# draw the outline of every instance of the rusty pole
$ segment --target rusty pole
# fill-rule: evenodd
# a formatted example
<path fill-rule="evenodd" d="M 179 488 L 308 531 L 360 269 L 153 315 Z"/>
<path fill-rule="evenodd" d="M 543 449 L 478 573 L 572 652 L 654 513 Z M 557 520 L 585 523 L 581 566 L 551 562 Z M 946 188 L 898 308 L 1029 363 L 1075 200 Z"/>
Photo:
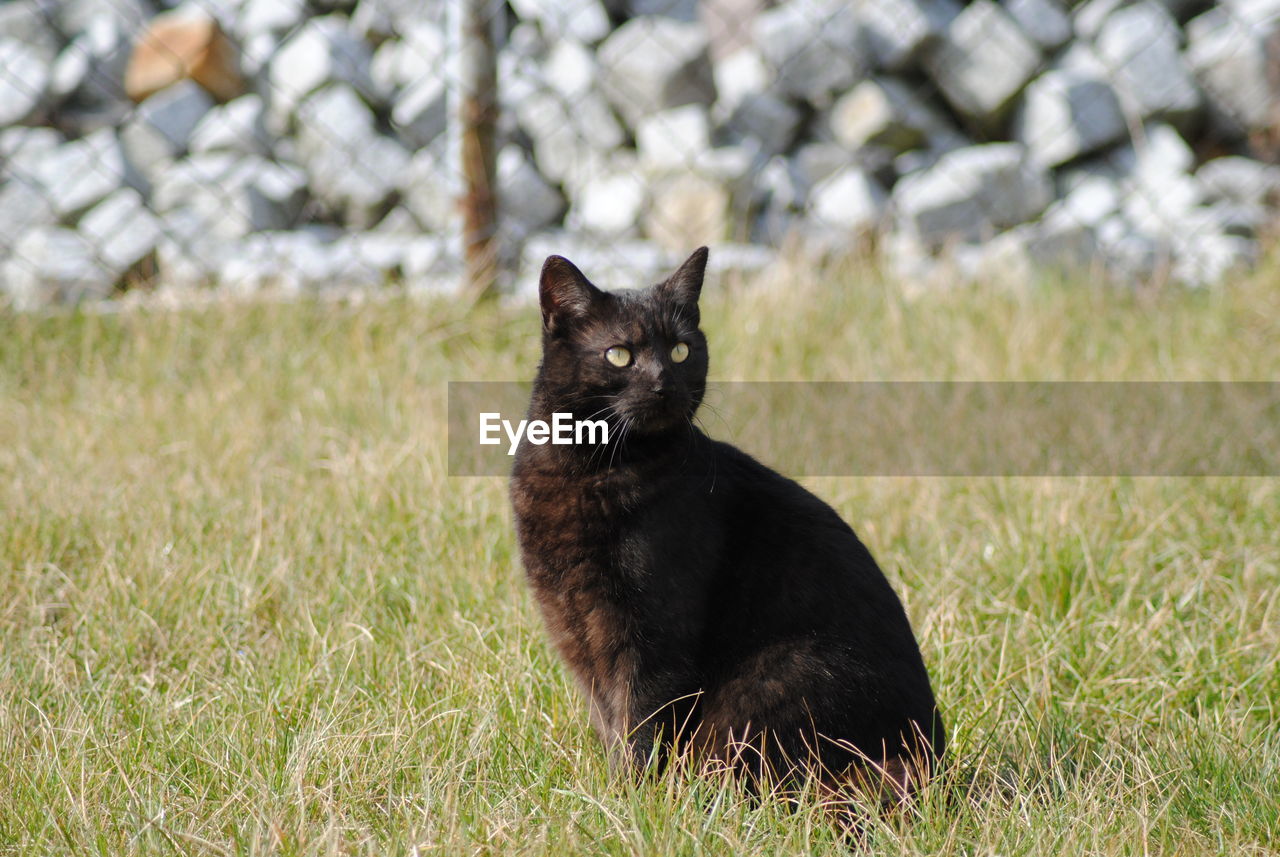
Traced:
<path fill-rule="evenodd" d="M 453 64 L 452 85 L 449 90 L 451 159 L 457 170 L 457 205 L 461 218 L 461 253 L 464 263 L 466 288 L 477 297 L 490 296 L 495 290 L 498 267 L 497 197 L 495 173 L 495 140 L 498 115 L 496 43 L 495 32 L 502 7 L 500 0 L 451 0 L 448 11 L 449 40 Z"/>

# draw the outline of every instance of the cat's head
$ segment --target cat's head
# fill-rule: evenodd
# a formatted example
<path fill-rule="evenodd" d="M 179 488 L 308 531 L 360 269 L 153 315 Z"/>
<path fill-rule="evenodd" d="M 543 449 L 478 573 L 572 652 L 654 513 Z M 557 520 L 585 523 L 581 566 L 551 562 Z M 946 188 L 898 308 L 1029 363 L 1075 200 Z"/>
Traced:
<path fill-rule="evenodd" d="M 675 429 L 684 430 L 703 398 L 708 365 L 707 342 L 699 327 L 698 302 L 709 252 L 704 246 L 695 251 L 668 279 L 647 289 L 606 292 L 597 288 L 566 258 L 551 255 L 542 268 L 539 291 L 543 325 L 543 357 L 534 392 L 551 409 L 572 412 L 580 419 L 606 419 L 623 433 L 652 434 Z"/>

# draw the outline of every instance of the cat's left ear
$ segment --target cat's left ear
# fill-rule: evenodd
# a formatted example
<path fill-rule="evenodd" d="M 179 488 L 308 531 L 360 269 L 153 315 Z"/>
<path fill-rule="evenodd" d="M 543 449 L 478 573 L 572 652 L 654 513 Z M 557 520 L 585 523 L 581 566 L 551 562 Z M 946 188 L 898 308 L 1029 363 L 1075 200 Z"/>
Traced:
<path fill-rule="evenodd" d="M 709 251 L 705 246 L 699 248 L 665 281 L 658 288 L 663 298 L 683 306 L 696 308 L 703 284 Z"/>

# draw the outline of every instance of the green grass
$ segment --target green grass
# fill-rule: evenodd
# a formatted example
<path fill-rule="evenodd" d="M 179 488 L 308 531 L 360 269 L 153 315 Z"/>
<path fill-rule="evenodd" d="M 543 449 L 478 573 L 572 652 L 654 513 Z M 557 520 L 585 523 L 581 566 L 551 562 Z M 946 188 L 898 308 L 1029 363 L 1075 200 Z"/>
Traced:
<path fill-rule="evenodd" d="M 462 308 L 397 300 L 357 306 L 306 303 L 50 317 L 0 315 L 0 854 L 622 854 L 653 855 L 847 853 L 818 810 L 747 802 L 732 786 L 667 777 L 633 786 L 611 781 L 577 695 L 547 644 L 521 576 L 503 481 L 445 476 L 445 381 L 527 379 L 537 360 L 537 311 L 527 307 Z M 951 771 L 907 813 L 869 825 L 867 854 L 1255 854 L 1280 853 L 1280 479 L 839 479 L 807 481 L 838 508 L 875 551 L 910 612 L 952 733 Z M 1274 265 L 1221 291 L 1123 291 L 1076 283 L 1021 290 L 962 289 L 908 301 L 857 267 L 781 275 L 776 290 L 708 287 L 705 311 L 715 378 L 751 380 L 966 379 L 1278 379 L 1280 371 L 1280 267 Z"/>

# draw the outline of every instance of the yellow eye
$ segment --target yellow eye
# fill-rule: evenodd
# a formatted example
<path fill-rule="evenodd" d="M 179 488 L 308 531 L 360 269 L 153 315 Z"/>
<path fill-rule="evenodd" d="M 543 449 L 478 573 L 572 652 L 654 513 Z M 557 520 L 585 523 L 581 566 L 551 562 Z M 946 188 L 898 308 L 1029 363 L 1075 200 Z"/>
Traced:
<path fill-rule="evenodd" d="M 631 352 L 627 348 L 620 346 L 613 346 L 606 350 L 605 355 L 606 360 L 611 364 L 620 368 L 628 366 L 631 362 L 632 357 Z"/>
<path fill-rule="evenodd" d="M 689 346 L 683 342 L 679 342 L 671 349 L 671 357 L 674 363 L 681 363 L 688 357 L 689 351 Z"/>

